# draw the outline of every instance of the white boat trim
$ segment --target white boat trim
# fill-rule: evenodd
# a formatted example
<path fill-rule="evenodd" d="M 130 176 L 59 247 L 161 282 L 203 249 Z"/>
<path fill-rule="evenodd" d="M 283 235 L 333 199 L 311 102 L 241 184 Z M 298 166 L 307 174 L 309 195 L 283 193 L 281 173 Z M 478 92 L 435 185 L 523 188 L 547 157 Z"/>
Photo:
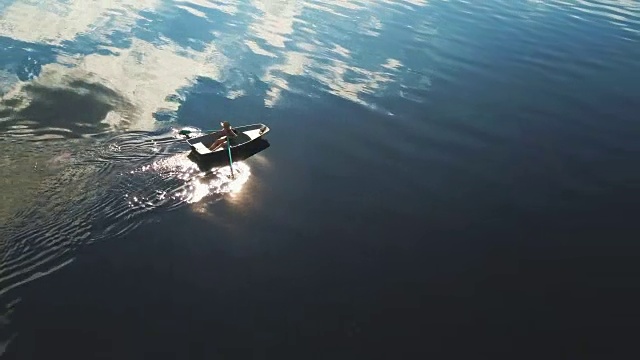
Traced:
<path fill-rule="evenodd" d="M 212 153 L 212 151 L 205 146 L 202 142 L 200 142 L 193 145 L 193 146 L 196 151 L 201 154 L 205 154 Z"/>

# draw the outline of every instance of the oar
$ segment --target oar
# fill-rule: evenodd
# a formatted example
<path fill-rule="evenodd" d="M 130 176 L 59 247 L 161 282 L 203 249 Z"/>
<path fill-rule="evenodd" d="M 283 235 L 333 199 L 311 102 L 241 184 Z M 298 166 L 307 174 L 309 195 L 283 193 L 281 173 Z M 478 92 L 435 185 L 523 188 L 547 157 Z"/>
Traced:
<path fill-rule="evenodd" d="M 234 175 L 232 163 L 233 163 L 232 159 L 231 150 L 230 138 L 228 135 L 227 137 L 228 153 L 230 165 L 232 179 L 234 179 Z"/>

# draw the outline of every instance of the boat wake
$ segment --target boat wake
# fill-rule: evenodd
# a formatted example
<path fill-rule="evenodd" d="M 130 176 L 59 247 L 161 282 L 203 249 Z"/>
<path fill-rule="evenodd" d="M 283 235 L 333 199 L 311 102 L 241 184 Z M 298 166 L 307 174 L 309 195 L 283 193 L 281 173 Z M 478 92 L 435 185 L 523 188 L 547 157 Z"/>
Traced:
<path fill-rule="evenodd" d="M 174 129 L 159 133 L 131 132 L 104 139 L 97 145 L 79 155 L 56 175 L 43 183 L 35 203 L 26 210 L 16 213 L 5 228 L 6 241 L 0 244 L 0 298 L 10 298 L 12 290 L 61 268 L 73 261 L 78 248 L 105 239 L 113 239 L 125 234 L 163 212 L 170 211 L 199 202 L 212 202 L 222 199 L 225 194 L 239 191 L 248 180 L 251 174 L 249 166 L 242 162 L 234 163 L 234 176 L 231 177 L 229 166 L 204 170 L 188 158 L 189 151 Z"/>

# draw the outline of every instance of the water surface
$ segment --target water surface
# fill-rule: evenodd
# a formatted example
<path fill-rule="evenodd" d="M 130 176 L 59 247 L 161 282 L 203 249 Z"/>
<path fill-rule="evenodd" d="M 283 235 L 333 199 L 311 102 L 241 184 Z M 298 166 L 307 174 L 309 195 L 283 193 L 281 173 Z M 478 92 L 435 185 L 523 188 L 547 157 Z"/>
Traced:
<path fill-rule="evenodd" d="M 108 2 L 8 0 L 0 3 L 0 196 L 0 353 L 4 359 L 75 358 L 409 358 L 417 357 L 606 358 L 625 353 L 635 328 L 631 255 L 640 232 L 635 217 L 640 194 L 638 98 L 640 79 L 640 3 L 630 0 L 505 1 L 368 0 L 352 1 L 121 0 Z M 211 130 L 223 119 L 236 125 L 266 123 L 273 129 L 258 152 L 234 163 L 235 178 L 226 165 L 204 166 L 193 161 L 179 129 Z"/>

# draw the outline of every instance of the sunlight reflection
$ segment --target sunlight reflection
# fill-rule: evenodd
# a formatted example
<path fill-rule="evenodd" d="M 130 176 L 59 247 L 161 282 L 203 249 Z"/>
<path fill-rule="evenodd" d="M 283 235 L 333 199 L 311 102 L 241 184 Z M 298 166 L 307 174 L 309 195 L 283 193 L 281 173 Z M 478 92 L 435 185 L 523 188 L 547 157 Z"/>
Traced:
<path fill-rule="evenodd" d="M 154 184 L 155 193 L 144 197 L 140 197 L 135 201 L 130 201 L 130 207 L 144 207 L 145 205 L 155 207 L 162 206 L 172 208 L 186 204 L 190 205 L 190 209 L 196 213 L 210 217 L 216 217 L 209 209 L 209 205 L 224 198 L 235 210 L 244 212 L 256 205 L 256 195 L 259 191 L 254 182 L 252 187 L 246 188 L 252 173 L 250 165 L 243 161 L 233 162 L 234 177 L 232 179 L 230 167 L 227 165 L 205 172 L 200 171 L 195 163 L 188 159 L 184 153 L 156 161 L 149 165 L 142 168 L 140 172 L 151 173 L 160 176 L 164 181 L 159 184 Z M 259 166 L 268 167 L 270 163 L 265 156 L 257 155 L 251 158 Z"/>
<path fill-rule="evenodd" d="M 181 154 L 155 161 L 149 165 L 143 166 L 138 172 L 158 174 L 163 181 L 154 185 L 153 194 L 142 196 L 129 193 L 130 205 L 135 206 L 158 206 L 163 205 L 170 201 L 177 203 L 167 205 L 174 206 L 184 203 L 191 204 L 199 202 L 211 195 L 237 194 L 241 192 L 244 185 L 249 179 L 251 174 L 250 167 L 242 161 L 233 163 L 234 175 L 233 179 L 228 165 L 205 172 L 200 171 L 196 163 L 187 158 L 187 154 Z"/>
<path fill-rule="evenodd" d="M 236 194 L 240 193 L 244 185 L 248 180 L 251 174 L 249 166 L 242 162 L 234 163 L 234 178 L 231 178 L 231 172 L 229 167 L 224 167 L 211 174 L 205 175 L 192 180 L 187 186 L 187 190 L 183 192 L 183 196 L 182 200 L 188 203 L 195 203 L 200 201 L 207 196 L 214 194 Z"/>

